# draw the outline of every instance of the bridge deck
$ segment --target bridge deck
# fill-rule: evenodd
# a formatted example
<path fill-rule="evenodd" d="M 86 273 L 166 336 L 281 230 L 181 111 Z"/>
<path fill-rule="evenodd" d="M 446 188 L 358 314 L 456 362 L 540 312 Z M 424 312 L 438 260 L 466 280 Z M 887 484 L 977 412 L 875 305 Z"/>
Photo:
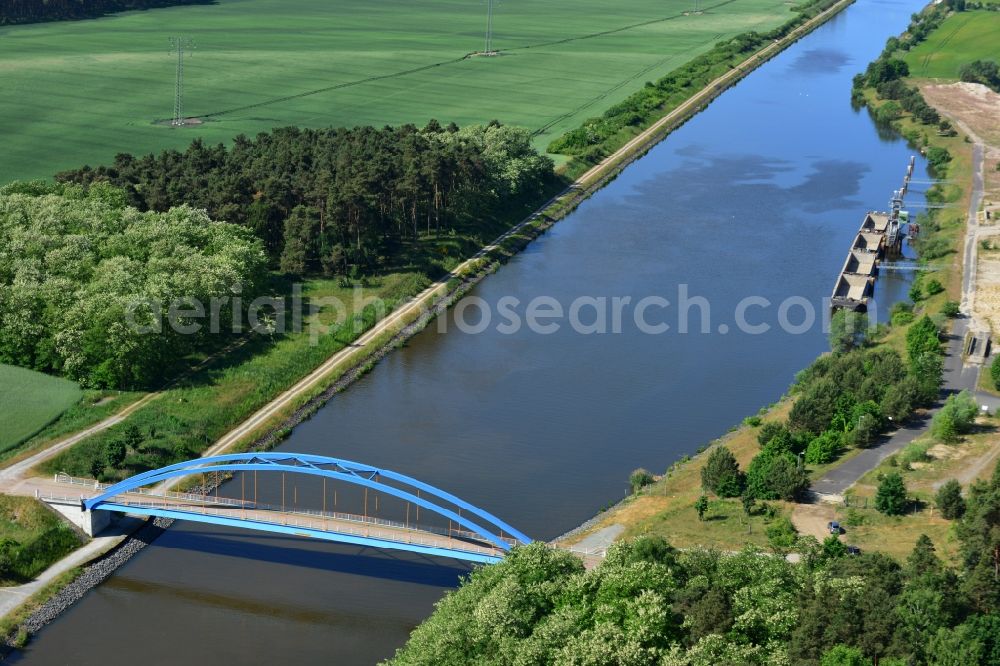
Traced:
<path fill-rule="evenodd" d="M 224 497 L 141 489 L 120 494 L 100 508 L 144 515 L 158 515 L 180 519 L 229 525 L 242 528 L 278 532 L 298 536 L 364 544 L 376 541 L 389 545 L 394 544 L 451 554 L 476 561 L 492 561 L 502 558 L 505 551 L 465 530 L 439 528 L 427 525 L 408 524 L 376 517 L 337 512 L 327 512 L 283 507 Z M 62 476 L 50 481 L 36 480 L 37 495 L 43 499 L 70 502 L 97 496 L 106 487 L 93 481 Z M 513 545 L 515 540 L 504 537 L 504 541 Z"/>

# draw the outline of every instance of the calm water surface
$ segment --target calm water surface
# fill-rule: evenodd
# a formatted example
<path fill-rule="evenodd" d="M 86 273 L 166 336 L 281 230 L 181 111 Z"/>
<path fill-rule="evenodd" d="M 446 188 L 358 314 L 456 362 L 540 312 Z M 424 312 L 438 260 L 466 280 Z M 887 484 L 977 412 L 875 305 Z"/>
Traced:
<path fill-rule="evenodd" d="M 578 297 L 661 296 L 676 304 L 679 284 L 711 303 L 711 333 L 645 335 L 626 323 L 622 334 L 580 335 L 564 327 L 552 335 L 499 333 L 493 325 L 478 336 L 429 328 L 294 432 L 284 450 L 326 454 L 388 467 L 439 486 L 495 513 L 536 538 L 549 540 L 623 496 L 629 471 L 641 465 L 658 472 L 781 395 L 797 372 L 827 347 L 819 326 L 799 336 L 777 331 L 777 305 L 789 297 L 804 297 L 821 309 L 865 209 L 886 207 L 891 190 L 899 185 L 911 149 L 879 133 L 866 114 L 850 108 L 850 78 L 878 54 L 886 38 L 901 31 L 921 1 L 863 0 L 764 66 L 689 122 L 475 291 L 489 304 L 510 295 L 524 303 L 544 294 L 567 305 Z M 46 630 L 15 661 L 31 664 L 159 664 L 197 663 L 370 664 L 389 656 L 468 568 L 458 563 L 190 524 L 176 526 Z M 735 306 L 748 295 L 766 298 L 774 305 L 749 311 L 748 319 L 774 327 L 764 335 L 740 334 L 734 325 Z M 880 308 L 905 294 L 906 281 L 887 277 L 879 280 Z M 295 501 L 315 499 L 314 488 L 295 480 Z M 677 312 L 667 309 L 649 317 L 675 324 Z M 345 490 L 339 502 L 356 502 Z"/>

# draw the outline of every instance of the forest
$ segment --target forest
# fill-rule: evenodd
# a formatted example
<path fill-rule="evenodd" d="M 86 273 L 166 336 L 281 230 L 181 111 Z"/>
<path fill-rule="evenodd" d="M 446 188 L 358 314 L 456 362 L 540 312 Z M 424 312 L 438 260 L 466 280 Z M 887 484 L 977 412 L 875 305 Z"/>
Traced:
<path fill-rule="evenodd" d="M 554 177 L 552 161 L 531 148 L 529 131 L 496 123 L 461 128 L 432 121 L 422 130 L 412 125 L 385 128 L 321 129 L 279 128 L 252 138 L 237 136 L 231 146 L 207 146 L 197 139 L 183 152 L 169 150 L 156 155 L 117 154 L 113 165 L 58 173 L 57 181 L 86 185 L 104 181 L 126 190 L 129 204 L 141 210 L 162 211 L 181 204 L 206 209 L 211 217 L 247 227 L 261 238 L 273 262 L 285 272 L 298 275 L 320 272 L 329 275 L 380 270 L 394 265 L 407 242 L 454 232 L 475 230 L 482 219 L 537 198 Z"/>
<path fill-rule="evenodd" d="M 13 184 L 0 189 L 0 362 L 63 375 L 88 387 L 115 388 L 155 385 L 164 373 L 193 351 L 218 341 L 209 340 L 207 333 L 183 335 L 165 323 L 156 331 L 153 326 L 158 315 L 162 323 L 173 299 L 221 300 L 220 321 L 231 321 L 234 289 L 249 303 L 263 286 L 267 260 L 260 243 L 246 228 L 212 221 L 205 212 L 184 206 L 162 212 L 141 212 L 125 204 L 124 192 L 105 184 L 85 188 L 35 182 Z"/>
<path fill-rule="evenodd" d="M 597 567 L 587 572 L 576 555 L 540 544 L 517 548 L 498 565 L 478 569 L 438 604 L 433 615 L 418 628 L 392 664 L 531 664 L 712 666 L 747 665 L 837 666 L 932 664 L 942 666 L 1000 666 L 1000 464 L 989 479 L 973 483 L 967 494 L 964 513 L 953 521 L 960 548 L 959 564 L 950 567 L 939 557 L 931 540 L 922 535 L 904 564 L 880 553 L 849 555 L 844 544 L 832 536 L 821 544 L 812 536 L 799 537 L 792 550 L 802 558 L 796 565 L 750 546 L 736 554 L 704 549 L 676 550 L 660 537 L 647 536 L 615 544 Z"/>
<path fill-rule="evenodd" d="M 65 20 L 76 20 L 94 18 L 117 12 L 158 8 L 179 5 L 212 4 L 215 0 L 0 0 L 0 25 L 4 25 Z"/>

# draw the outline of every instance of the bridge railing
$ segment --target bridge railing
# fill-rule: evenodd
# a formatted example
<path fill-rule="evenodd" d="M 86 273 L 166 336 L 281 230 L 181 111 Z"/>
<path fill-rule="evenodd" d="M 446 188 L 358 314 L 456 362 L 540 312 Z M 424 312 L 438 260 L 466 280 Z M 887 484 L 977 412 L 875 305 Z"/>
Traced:
<path fill-rule="evenodd" d="M 221 496 L 216 496 L 168 491 L 158 491 L 147 488 L 136 488 L 122 495 L 139 495 L 152 498 L 172 499 L 208 505 L 212 504 L 228 506 L 234 508 L 250 508 L 303 516 L 327 518 L 351 522 L 425 532 L 463 539 L 482 540 L 476 533 L 465 530 L 427 525 L 416 527 L 412 524 L 373 516 L 299 508 L 290 508 L 272 504 L 260 503 Z M 76 477 L 63 473 L 55 474 L 55 480 L 61 484 L 81 486 L 96 491 L 100 491 L 110 486 L 91 479 Z M 501 539 L 512 546 L 516 544 L 515 539 L 500 535 Z"/>
<path fill-rule="evenodd" d="M 312 509 L 283 507 L 279 505 L 249 501 L 242 501 L 229 498 L 177 493 L 154 493 L 144 492 L 139 494 L 152 499 L 177 499 L 196 503 L 200 506 L 225 505 L 233 509 L 256 510 L 314 518 L 337 520 L 352 523 L 386 527 L 408 531 L 432 533 L 451 538 L 482 540 L 481 536 L 469 531 L 452 528 L 451 529 L 432 525 L 421 525 L 372 516 L 332 511 L 325 511 Z M 516 540 L 501 535 L 502 540 L 512 546 L 516 544 Z M 132 495 L 132 491 L 121 496 Z"/>
<path fill-rule="evenodd" d="M 333 528 L 329 525 L 321 522 L 286 518 L 280 522 L 272 520 L 262 520 L 252 517 L 243 519 L 250 522 L 279 524 L 283 526 L 338 533 L 432 547 L 444 547 L 457 551 L 493 556 L 498 556 L 498 549 L 494 547 L 485 547 L 462 541 L 457 546 L 451 539 L 447 544 L 418 536 L 427 530 L 405 529 L 395 532 L 379 529 L 379 526 L 368 522 L 364 528 L 339 525 Z M 161 508 L 177 510 L 178 504 L 165 502 L 136 501 L 124 494 L 115 500 L 115 504 L 134 507 L 138 509 L 152 509 Z M 233 512 L 208 503 L 200 503 L 199 511 L 191 513 L 232 518 Z M 344 522 L 355 522 L 348 519 L 356 516 L 352 514 L 340 514 L 346 517 L 338 519 Z M 260 511 L 260 509 L 247 506 L 246 510 Z M 445 533 L 439 536 L 449 537 Z M 286 511 L 283 515 L 291 513 Z"/>
<path fill-rule="evenodd" d="M 236 499 L 227 497 L 140 488 L 136 488 L 122 495 L 138 495 L 155 499 L 171 499 L 197 503 L 204 506 L 213 504 L 242 509 L 257 509 L 296 515 L 334 519 L 354 523 L 381 526 L 420 532 L 428 532 L 452 538 L 481 540 L 480 536 L 467 530 L 439 527 L 432 525 L 414 526 L 414 524 L 372 516 L 301 508 L 290 508 L 277 505 Z M 99 492 L 113 484 L 105 484 L 92 479 L 71 476 L 65 473 L 59 473 L 54 476 L 57 483 L 78 486 Z M 500 539 L 512 546 L 517 543 L 515 539 L 501 535 Z"/>

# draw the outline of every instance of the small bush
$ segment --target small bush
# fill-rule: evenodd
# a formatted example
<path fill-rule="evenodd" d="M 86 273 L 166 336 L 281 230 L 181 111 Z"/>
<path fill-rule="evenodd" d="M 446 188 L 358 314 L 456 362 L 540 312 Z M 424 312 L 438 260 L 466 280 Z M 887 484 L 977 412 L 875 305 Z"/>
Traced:
<path fill-rule="evenodd" d="M 639 492 L 645 487 L 653 483 L 654 479 L 651 473 L 643 468 L 640 468 L 633 471 L 629 477 L 629 481 L 633 495 Z"/>
<path fill-rule="evenodd" d="M 966 504 L 961 492 L 961 485 L 957 480 L 951 479 L 944 483 L 938 491 L 936 495 L 936 506 L 940 510 L 943 517 L 949 520 L 960 519 L 965 512 Z"/>
<path fill-rule="evenodd" d="M 930 279 L 927 283 L 924 289 L 927 295 L 932 296 L 940 293 L 944 291 L 943 285 L 936 279 Z"/>
<path fill-rule="evenodd" d="M 893 326 L 904 326 L 914 321 L 913 304 L 903 301 L 901 301 L 894 304 L 890 311 L 890 319 Z"/>
<path fill-rule="evenodd" d="M 720 497 L 736 497 L 742 493 L 744 486 L 744 477 L 735 458 L 729 449 L 724 446 L 719 446 L 710 453 L 705 465 L 701 471 L 702 487 Z"/>
<path fill-rule="evenodd" d="M 950 443 L 957 441 L 961 435 L 966 434 L 971 431 L 978 412 L 978 405 L 971 395 L 966 390 L 959 394 L 949 396 L 944 405 L 934 417 L 931 426 L 931 434 L 940 441 Z"/>
<path fill-rule="evenodd" d="M 960 313 L 960 303 L 954 300 L 950 300 L 945 302 L 941 309 L 941 313 L 948 318 L 956 318 Z"/>
<path fill-rule="evenodd" d="M 790 551 L 794 547 L 798 537 L 798 533 L 795 527 L 787 517 L 782 517 L 767 527 L 766 532 L 769 544 L 774 551 L 779 554 L 784 554 Z"/>
<path fill-rule="evenodd" d="M 990 368 L 990 376 L 995 388 L 1000 389 L 1000 355 L 997 355 L 992 362 Z"/>
<path fill-rule="evenodd" d="M 913 463 L 930 461 L 930 458 L 927 452 L 929 448 L 929 443 L 925 442 L 915 442 L 906 446 L 899 455 L 899 463 L 906 469 L 910 469 Z"/>
<path fill-rule="evenodd" d="M 887 515 L 900 515 L 904 512 L 906 503 L 906 488 L 901 475 L 897 471 L 884 476 L 879 485 L 875 499 L 875 508 L 880 512 Z"/>
<path fill-rule="evenodd" d="M 805 451 L 805 462 L 811 464 L 826 464 L 836 459 L 840 452 L 842 445 L 842 438 L 840 434 L 834 431 L 826 431 L 821 435 L 811 440 Z"/>

